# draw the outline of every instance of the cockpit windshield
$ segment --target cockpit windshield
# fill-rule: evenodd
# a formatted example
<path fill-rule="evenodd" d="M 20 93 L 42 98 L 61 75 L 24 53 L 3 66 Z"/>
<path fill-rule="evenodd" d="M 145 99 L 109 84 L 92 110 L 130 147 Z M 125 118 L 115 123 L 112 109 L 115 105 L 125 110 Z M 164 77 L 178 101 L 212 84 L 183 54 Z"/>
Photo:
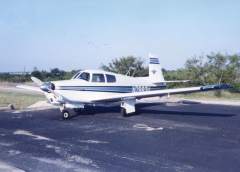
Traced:
<path fill-rule="evenodd" d="M 78 79 L 83 79 L 81 80 L 89 81 L 90 79 L 90 74 L 86 72 L 81 73 L 79 76 L 78 74 Z"/>
<path fill-rule="evenodd" d="M 80 73 L 80 72 L 76 73 L 72 78 L 72 79 L 76 79 Z"/>

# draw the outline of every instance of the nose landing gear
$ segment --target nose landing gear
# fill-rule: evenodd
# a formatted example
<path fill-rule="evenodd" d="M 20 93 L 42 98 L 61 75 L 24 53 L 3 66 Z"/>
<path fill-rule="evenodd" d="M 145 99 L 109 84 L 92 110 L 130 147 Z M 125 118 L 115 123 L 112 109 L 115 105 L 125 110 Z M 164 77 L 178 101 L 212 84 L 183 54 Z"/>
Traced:
<path fill-rule="evenodd" d="M 81 104 L 81 105 L 64 104 L 63 104 L 60 106 L 60 110 L 62 114 L 62 118 L 65 120 L 69 119 L 70 118 L 74 115 L 80 113 L 78 112 L 83 112 L 84 107 L 85 106 Z"/>
<path fill-rule="evenodd" d="M 65 105 L 63 104 L 60 108 L 60 110 L 62 114 L 62 119 L 66 120 L 69 119 L 71 115 L 69 111 L 67 110 Z"/>
<path fill-rule="evenodd" d="M 69 111 L 65 110 L 63 110 L 62 113 L 62 117 L 65 121 L 66 120 L 70 118 L 70 114 Z"/>

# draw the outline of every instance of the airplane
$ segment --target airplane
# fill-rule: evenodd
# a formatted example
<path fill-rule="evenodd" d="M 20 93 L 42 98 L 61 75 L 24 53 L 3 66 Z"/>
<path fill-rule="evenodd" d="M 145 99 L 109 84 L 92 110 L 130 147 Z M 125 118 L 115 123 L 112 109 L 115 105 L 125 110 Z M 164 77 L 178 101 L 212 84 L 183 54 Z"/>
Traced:
<path fill-rule="evenodd" d="M 125 117 L 137 112 L 135 106 L 138 100 L 142 98 L 168 96 L 174 94 L 190 93 L 230 88 L 230 85 L 226 84 L 219 84 L 182 88 L 175 88 L 167 89 L 167 83 L 187 82 L 190 80 L 165 81 L 159 59 L 153 56 L 149 56 L 149 76 L 145 77 L 135 77 L 98 70 L 84 70 L 77 73 L 69 80 L 54 81 L 48 82 L 43 82 L 37 78 L 31 77 L 32 81 L 39 87 L 23 85 L 17 85 L 18 88 L 26 89 L 39 92 L 44 93 L 49 103 L 59 107 L 62 114 L 62 119 L 69 119 L 72 115 L 72 111 L 81 111 L 87 106 L 95 106 L 104 104 L 105 105 L 113 103 L 118 103 L 121 108 L 121 114 Z"/>

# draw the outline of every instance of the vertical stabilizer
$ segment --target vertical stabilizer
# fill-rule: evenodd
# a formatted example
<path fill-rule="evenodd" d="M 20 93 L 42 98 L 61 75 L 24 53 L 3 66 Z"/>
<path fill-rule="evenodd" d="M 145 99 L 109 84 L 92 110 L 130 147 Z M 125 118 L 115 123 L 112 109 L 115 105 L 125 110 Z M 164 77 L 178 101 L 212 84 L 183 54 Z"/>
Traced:
<path fill-rule="evenodd" d="M 159 58 L 156 57 L 150 54 L 149 55 L 149 77 L 151 82 L 154 83 L 163 83 L 165 82 L 164 77 L 162 71 L 161 64 L 160 66 Z"/>

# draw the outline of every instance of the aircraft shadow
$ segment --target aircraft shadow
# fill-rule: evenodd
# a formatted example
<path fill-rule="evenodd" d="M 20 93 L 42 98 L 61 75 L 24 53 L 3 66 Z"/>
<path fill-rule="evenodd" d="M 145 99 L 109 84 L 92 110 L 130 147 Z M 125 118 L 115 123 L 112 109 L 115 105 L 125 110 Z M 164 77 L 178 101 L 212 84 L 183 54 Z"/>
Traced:
<path fill-rule="evenodd" d="M 166 106 L 166 103 L 143 103 L 141 104 L 137 104 L 136 107 L 137 112 L 131 115 L 129 115 L 129 117 L 134 116 L 147 114 L 170 115 L 192 116 L 200 116 L 219 117 L 230 117 L 238 115 L 236 114 L 216 113 L 206 112 L 187 111 L 175 110 L 170 110 L 152 109 L 145 109 L 146 107 L 161 106 Z M 77 114 L 73 116 L 77 116 L 82 115 L 84 116 L 87 115 L 91 115 L 109 113 L 120 113 L 120 107 L 118 106 L 107 107 L 101 106 L 95 106 L 97 107 L 88 108 L 82 112 L 76 113 Z"/>
<path fill-rule="evenodd" d="M 156 114 L 160 115 L 158 114 L 167 115 L 173 115 L 190 116 L 207 116 L 212 117 L 210 116 L 215 117 L 229 117 L 236 116 L 236 114 L 225 114 L 219 113 L 203 112 L 199 112 L 187 111 L 189 112 L 184 111 L 168 110 L 170 111 L 166 110 L 159 110 L 143 109 L 139 109 L 138 115 L 145 114 L 145 113 L 152 114 Z"/>
<path fill-rule="evenodd" d="M 75 111 L 75 115 L 70 118 L 73 118 L 77 116 L 92 116 L 97 114 L 112 113 L 118 113 L 120 112 L 120 108 L 119 106 L 107 107 L 100 106 L 97 106 L 93 107 L 88 107 L 82 111 Z"/>
<path fill-rule="evenodd" d="M 238 114 L 233 114 L 219 113 L 203 112 L 199 109 L 200 110 L 199 112 L 193 111 L 189 111 L 173 110 L 149 109 L 144 109 L 145 107 L 162 106 L 166 106 L 166 105 L 165 101 L 164 103 L 151 103 L 139 104 L 136 106 L 138 111 L 136 115 L 149 114 L 160 114 L 165 115 L 163 114 L 170 115 L 193 116 L 204 116 L 221 117 L 230 117 L 235 116 Z M 187 104 L 201 104 L 200 102 L 190 101 L 182 101 L 178 103 Z"/>

